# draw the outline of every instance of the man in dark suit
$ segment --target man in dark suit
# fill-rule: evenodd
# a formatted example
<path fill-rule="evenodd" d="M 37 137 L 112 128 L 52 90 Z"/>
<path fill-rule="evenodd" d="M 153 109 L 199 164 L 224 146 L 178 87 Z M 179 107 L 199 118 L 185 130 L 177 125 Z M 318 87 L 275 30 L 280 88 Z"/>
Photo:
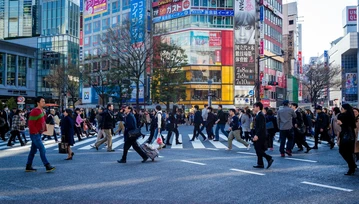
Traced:
<path fill-rule="evenodd" d="M 206 141 L 207 139 L 203 133 L 202 132 L 200 126 L 203 122 L 201 111 L 199 111 L 199 107 L 200 106 L 196 105 L 194 107 L 195 109 L 194 120 L 193 124 L 194 122 L 194 130 L 192 139 L 189 141 L 194 141 L 194 139 L 198 137 L 199 133 L 203 138 L 203 141 Z"/>
<path fill-rule="evenodd" d="M 123 155 L 121 160 L 118 160 L 118 163 L 126 163 L 127 155 L 128 151 L 132 145 L 133 148 L 143 159 L 142 163 L 146 162 L 148 158 L 148 157 L 142 150 L 138 145 L 137 140 L 137 138 L 130 138 L 129 135 L 129 131 L 133 130 L 137 128 L 137 123 L 135 118 L 133 114 L 132 115 L 133 109 L 133 108 L 129 106 L 128 105 L 125 109 L 125 115 L 126 113 L 125 122 L 124 141 L 125 141 L 124 146 Z"/>
<path fill-rule="evenodd" d="M 298 104 L 297 103 L 293 103 L 292 102 L 291 107 L 295 112 L 296 116 L 296 118 L 293 118 L 292 121 L 294 129 L 294 139 L 295 143 L 293 143 L 293 149 L 295 144 L 296 143 L 299 149 L 298 151 L 303 151 L 303 146 L 306 147 L 307 151 L 304 153 L 308 153 L 311 149 L 307 143 L 305 137 L 306 129 L 306 125 L 305 127 L 303 116 L 300 108 L 298 108 Z"/>
<path fill-rule="evenodd" d="M 257 160 L 257 165 L 252 167 L 257 168 L 264 168 L 263 157 L 265 157 L 268 163 L 267 169 L 271 166 L 274 160 L 273 160 L 271 156 L 266 154 L 265 152 L 267 148 L 266 145 L 267 138 L 266 127 L 266 123 L 264 114 L 262 112 L 263 108 L 263 104 L 260 102 L 256 102 L 253 106 L 253 111 L 256 115 L 255 120 L 255 135 L 253 139 L 254 143 L 254 145 L 258 159 Z"/>

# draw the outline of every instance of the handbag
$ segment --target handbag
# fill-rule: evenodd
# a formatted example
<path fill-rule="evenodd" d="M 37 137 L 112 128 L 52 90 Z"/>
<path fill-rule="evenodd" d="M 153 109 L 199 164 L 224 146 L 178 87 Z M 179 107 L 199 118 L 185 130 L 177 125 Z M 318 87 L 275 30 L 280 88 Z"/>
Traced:
<path fill-rule="evenodd" d="M 352 133 L 350 132 L 352 131 L 345 131 L 340 141 L 343 143 L 345 143 L 354 142 L 355 138 L 354 138 Z"/>
<path fill-rule="evenodd" d="M 266 123 L 266 129 L 273 129 L 274 127 L 274 125 L 272 121 L 270 121 Z"/>
<path fill-rule="evenodd" d="M 302 126 L 297 128 L 298 132 L 301 134 L 305 134 L 306 132 L 306 126 L 303 124 Z"/>
<path fill-rule="evenodd" d="M 65 135 L 62 135 L 61 138 L 61 143 L 58 143 L 58 149 L 60 154 L 67 154 L 68 152 L 68 146 L 69 144 L 64 141 L 66 141 L 65 139 Z"/>
<path fill-rule="evenodd" d="M 137 129 L 131 130 L 127 133 L 129 133 L 129 138 L 134 139 L 136 139 L 142 135 L 141 130 L 140 128 L 135 128 Z"/>

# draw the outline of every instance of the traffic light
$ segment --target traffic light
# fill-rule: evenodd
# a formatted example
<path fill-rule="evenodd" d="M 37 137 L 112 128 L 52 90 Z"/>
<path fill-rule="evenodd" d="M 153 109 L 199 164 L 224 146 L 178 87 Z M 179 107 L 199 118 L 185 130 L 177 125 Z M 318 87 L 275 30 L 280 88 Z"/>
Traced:
<path fill-rule="evenodd" d="M 279 83 L 274 81 L 270 81 L 269 80 L 268 85 L 277 86 L 278 84 Z"/>

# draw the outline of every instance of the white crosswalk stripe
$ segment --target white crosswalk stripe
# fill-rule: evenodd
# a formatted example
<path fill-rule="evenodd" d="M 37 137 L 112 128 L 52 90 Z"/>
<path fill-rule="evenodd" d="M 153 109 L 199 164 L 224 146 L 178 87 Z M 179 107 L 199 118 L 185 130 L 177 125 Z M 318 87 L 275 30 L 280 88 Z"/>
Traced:
<path fill-rule="evenodd" d="M 172 144 L 171 149 L 183 149 L 183 144 L 178 144 L 177 146 L 176 141 L 176 137 L 174 133 L 172 133 L 172 138 L 173 136 L 172 140 Z M 183 143 L 182 142 L 182 134 L 179 134 L 179 140 L 178 138 L 179 142 Z"/>
<path fill-rule="evenodd" d="M 196 139 L 193 140 L 195 141 L 191 141 L 193 148 L 197 149 L 201 149 L 205 148 L 205 147 L 200 140 Z M 194 134 L 188 134 L 189 138 L 192 139 L 193 135 Z"/>

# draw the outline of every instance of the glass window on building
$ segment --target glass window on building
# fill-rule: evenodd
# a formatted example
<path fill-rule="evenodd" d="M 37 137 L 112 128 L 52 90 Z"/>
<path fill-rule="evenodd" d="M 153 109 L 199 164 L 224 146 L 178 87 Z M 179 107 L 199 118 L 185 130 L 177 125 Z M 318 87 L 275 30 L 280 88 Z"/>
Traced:
<path fill-rule="evenodd" d="M 7 85 L 10 85 L 15 86 L 16 70 L 16 56 L 14 55 L 8 54 L 7 57 Z"/>
<path fill-rule="evenodd" d="M 208 7 L 208 0 L 200 0 L 200 6 L 203 7 Z"/>
<path fill-rule="evenodd" d="M 130 8 L 130 0 L 122 0 L 122 10 L 125 10 Z"/>
<path fill-rule="evenodd" d="M 112 3 L 112 13 L 115 13 L 120 11 L 120 1 L 118 0 Z"/>
<path fill-rule="evenodd" d="M 209 89 L 207 88 L 199 89 L 201 88 L 190 89 L 190 99 L 196 101 L 207 101 L 208 97 L 208 95 Z M 211 93 L 213 94 L 212 99 L 212 101 L 218 101 L 222 100 L 221 97 L 222 93 L 221 89 L 217 89 L 211 88 Z"/>
<path fill-rule="evenodd" d="M 107 19 L 103 19 L 102 22 L 102 29 L 103 31 L 108 29 L 109 27 L 110 29 L 110 18 L 105 18 Z"/>
<path fill-rule="evenodd" d="M 101 21 L 99 20 L 94 22 L 93 23 L 93 32 L 99 32 L 101 29 Z"/>
<path fill-rule="evenodd" d="M 27 64 L 27 58 L 25 57 L 19 56 L 18 59 L 18 86 L 21 86 L 26 87 L 26 80 Z"/>
<path fill-rule="evenodd" d="M 123 14 L 122 15 L 122 24 L 123 24 L 127 21 L 129 20 L 130 13 L 128 12 Z"/>
<path fill-rule="evenodd" d="M 87 46 L 91 46 L 91 36 L 86 36 L 84 39 L 84 45 Z"/>
<path fill-rule="evenodd" d="M 200 4 L 200 0 L 192 0 L 192 6 L 199 6 Z"/>
<path fill-rule="evenodd" d="M 114 27 L 118 24 L 118 20 L 117 16 L 113 16 L 112 19 L 112 27 Z"/>
<path fill-rule="evenodd" d="M 91 34 L 91 23 L 87 23 L 86 25 L 85 23 L 85 34 Z"/>
<path fill-rule="evenodd" d="M 102 14 L 103 18 L 105 16 L 108 16 L 111 12 L 111 5 L 109 2 L 108 5 L 107 11 Z"/>
<path fill-rule="evenodd" d="M 4 60 L 5 54 L 1 53 L 0 54 L 0 84 L 1 84 L 3 85 L 5 80 L 4 80 L 5 64 L 5 58 Z"/>

